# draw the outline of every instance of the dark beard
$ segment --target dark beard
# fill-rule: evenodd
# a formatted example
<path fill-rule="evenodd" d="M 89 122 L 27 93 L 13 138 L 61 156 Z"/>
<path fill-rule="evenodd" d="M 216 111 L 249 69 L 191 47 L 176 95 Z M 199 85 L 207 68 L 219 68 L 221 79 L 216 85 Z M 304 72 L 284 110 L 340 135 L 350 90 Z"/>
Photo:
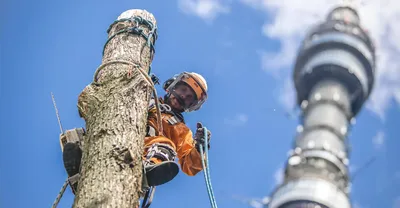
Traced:
<path fill-rule="evenodd" d="M 171 100 L 170 98 L 171 94 L 168 95 L 167 93 L 165 96 L 164 94 L 164 103 L 169 105 L 170 106 L 172 111 L 177 113 L 181 113 L 185 111 L 183 110 L 174 108 L 171 104 Z"/>

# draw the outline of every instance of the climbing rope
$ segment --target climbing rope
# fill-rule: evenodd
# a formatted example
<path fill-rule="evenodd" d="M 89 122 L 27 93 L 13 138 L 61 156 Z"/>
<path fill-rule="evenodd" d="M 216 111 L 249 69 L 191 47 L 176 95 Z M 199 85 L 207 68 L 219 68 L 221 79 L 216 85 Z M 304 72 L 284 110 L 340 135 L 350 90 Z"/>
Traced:
<path fill-rule="evenodd" d="M 69 183 L 68 178 L 64 183 L 59 193 L 56 198 L 56 199 L 53 204 L 52 207 L 52 208 L 56 208 L 58 205 Z"/>
<path fill-rule="evenodd" d="M 161 130 L 158 132 L 162 134 L 163 130 L 162 122 L 161 118 L 161 114 L 160 105 L 158 99 L 157 91 L 151 78 L 139 65 L 129 61 L 121 60 L 106 60 L 103 64 L 99 66 L 95 72 L 94 77 L 94 83 L 97 83 L 97 79 L 98 75 L 104 67 L 111 64 L 120 63 L 130 65 L 132 65 L 132 68 L 138 67 L 137 68 L 141 74 L 142 74 L 145 79 L 147 83 L 152 89 L 156 107 L 157 113 L 158 128 Z"/>
<path fill-rule="evenodd" d="M 125 33 L 131 34 L 138 35 L 142 37 L 146 40 L 147 46 L 150 47 L 151 60 L 152 60 L 155 52 L 155 41 L 158 37 L 157 30 L 157 26 L 150 21 L 143 18 L 139 16 L 133 16 L 129 18 L 123 18 L 115 21 L 111 24 L 107 30 L 107 33 L 109 33 L 114 25 L 120 22 L 124 22 L 128 21 L 134 24 L 134 26 L 122 29 L 117 32 L 109 37 L 104 45 L 102 53 L 104 57 L 104 52 L 108 44 L 112 39 L 118 35 Z M 157 92 L 153 82 L 150 76 L 151 70 L 151 66 L 149 66 L 148 75 L 143 71 L 140 66 L 134 63 L 128 61 L 118 60 L 114 60 L 110 61 L 107 61 L 98 68 L 95 73 L 94 80 L 97 80 L 98 72 L 104 67 L 109 64 L 116 63 L 122 63 L 130 65 L 134 67 L 138 67 L 139 71 L 145 78 L 148 83 L 151 87 L 153 91 L 154 98 L 157 111 L 157 117 L 159 130 L 157 134 L 163 134 L 163 129 L 161 117 L 161 112 L 159 108 L 159 104 Z M 139 28 L 140 24 L 148 27 L 150 31 L 148 35 L 143 32 L 143 28 Z M 144 48 L 143 46 L 141 53 Z M 150 40 L 153 39 L 153 41 Z"/>
<path fill-rule="evenodd" d="M 104 45 L 102 54 L 104 55 L 104 52 L 106 47 L 111 40 L 118 35 L 125 33 L 138 35 L 142 37 L 146 40 L 147 46 L 150 47 L 151 54 L 155 54 L 155 41 L 158 37 L 157 32 L 157 27 L 152 22 L 142 18 L 143 17 L 137 16 L 133 16 L 130 18 L 123 18 L 119 20 L 114 21 L 110 26 L 107 31 L 107 33 L 109 33 L 114 25 L 120 22 L 125 22 L 127 21 L 135 24 L 134 26 L 122 29 L 118 31 L 114 34 L 109 37 Z M 142 28 L 139 28 L 139 23 L 148 27 L 150 31 L 148 35 L 144 33 Z M 150 40 L 153 38 L 153 41 Z"/>
<path fill-rule="evenodd" d="M 142 202 L 142 204 L 141 208 L 146 208 L 150 207 L 151 204 L 153 199 L 156 187 L 154 185 L 152 188 L 151 186 L 147 192 L 146 190 L 146 193 Z"/>
<path fill-rule="evenodd" d="M 205 145 L 204 152 L 203 151 L 203 147 L 201 143 L 200 146 L 200 155 L 201 155 L 203 159 L 202 160 L 201 159 L 203 168 L 204 176 L 205 180 L 208 194 L 211 205 L 212 208 L 217 208 L 217 206 L 213 190 L 212 188 L 211 179 L 209 168 L 208 155 L 208 136 L 207 132 L 208 132 L 206 127 L 204 127 L 204 138 L 205 142 L 204 147 Z"/>

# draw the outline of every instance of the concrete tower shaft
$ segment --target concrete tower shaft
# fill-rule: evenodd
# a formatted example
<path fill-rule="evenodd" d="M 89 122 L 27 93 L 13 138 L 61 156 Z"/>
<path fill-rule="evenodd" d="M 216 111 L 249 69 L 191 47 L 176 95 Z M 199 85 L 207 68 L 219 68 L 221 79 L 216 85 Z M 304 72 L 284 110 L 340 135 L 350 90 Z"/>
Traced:
<path fill-rule="evenodd" d="M 375 49 L 367 33 L 360 26 L 360 19 L 357 13 L 353 8 L 342 6 L 334 9 L 328 14 L 326 20 L 312 29 L 304 40 L 299 50 L 294 69 L 293 78 L 297 94 L 297 101 L 302 110 L 301 123 L 297 129 L 298 134 L 295 140 L 293 149 L 286 164 L 284 182 L 273 192 L 269 208 L 289 208 L 293 207 L 316 208 L 350 208 L 351 206 L 348 196 L 350 191 L 348 168 L 348 157 L 349 153 L 347 137 L 351 121 L 354 119 L 371 93 L 374 83 Z"/>

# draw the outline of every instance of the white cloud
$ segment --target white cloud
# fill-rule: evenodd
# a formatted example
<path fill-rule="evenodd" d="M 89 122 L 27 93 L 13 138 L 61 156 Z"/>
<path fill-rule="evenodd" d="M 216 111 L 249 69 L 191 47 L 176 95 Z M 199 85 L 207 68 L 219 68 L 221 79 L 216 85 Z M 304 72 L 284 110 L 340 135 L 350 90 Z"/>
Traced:
<path fill-rule="evenodd" d="M 295 91 L 294 89 L 292 80 L 288 77 L 287 77 L 284 82 L 284 86 L 281 89 L 279 95 L 279 100 L 283 105 L 286 109 L 293 109 L 294 107 L 295 100 L 296 98 Z"/>
<path fill-rule="evenodd" d="M 358 202 L 354 202 L 353 207 L 354 208 L 361 208 L 360 204 Z"/>
<path fill-rule="evenodd" d="M 379 131 L 373 138 L 372 141 L 376 149 L 380 149 L 384 144 L 385 140 L 385 135 L 383 131 Z"/>
<path fill-rule="evenodd" d="M 356 166 L 358 165 L 350 164 L 348 168 L 351 175 L 354 175 L 358 169 L 360 167 Z"/>
<path fill-rule="evenodd" d="M 281 47 L 279 52 L 278 53 L 272 52 L 262 52 L 261 55 L 262 66 L 265 71 L 271 73 L 275 78 L 279 78 L 282 74 L 282 70 L 286 70 L 288 68 L 292 65 L 292 62 L 288 60 L 294 60 L 298 46 L 301 40 L 289 39 L 281 43 Z M 288 73 L 284 73 L 285 77 Z"/>
<path fill-rule="evenodd" d="M 264 208 L 264 204 L 263 204 L 260 202 L 255 200 L 251 200 L 249 203 L 249 205 L 253 208 Z"/>
<path fill-rule="evenodd" d="M 225 118 L 224 121 L 225 124 L 233 126 L 242 126 L 248 122 L 248 116 L 245 114 L 238 114 L 233 118 Z"/>
<path fill-rule="evenodd" d="M 276 185 L 281 184 L 283 182 L 284 176 L 284 172 L 283 167 L 281 167 L 277 169 L 274 174 L 274 177 Z"/>
<path fill-rule="evenodd" d="M 252 207 L 253 208 L 264 208 L 265 206 L 269 201 L 269 197 L 264 197 L 261 199 L 251 198 L 235 195 L 232 196 L 232 197 L 237 200 L 241 201 L 243 203 Z"/>
<path fill-rule="evenodd" d="M 184 13 L 197 16 L 209 23 L 213 21 L 219 14 L 225 14 L 230 12 L 230 8 L 228 7 L 226 2 L 224 2 L 221 0 L 178 0 L 178 6 Z"/>
<path fill-rule="evenodd" d="M 233 64 L 232 60 L 226 59 L 220 59 L 216 60 L 214 73 L 218 75 L 222 75 L 226 76 L 226 73 L 227 71 L 232 69 Z M 231 71 L 228 73 L 235 73 L 235 71 Z"/>
<path fill-rule="evenodd" d="M 363 26 L 368 30 L 377 48 L 377 66 L 375 87 L 365 108 L 370 110 L 384 120 L 385 110 L 389 107 L 392 100 L 400 104 L 400 58 L 399 60 L 400 52 L 400 1 L 396 0 L 366 0 L 357 6 Z M 289 76 L 300 42 L 311 26 L 323 20 L 331 9 L 343 1 L 339 0 L 308 0 L 307 2 L 295 0 L 240 0 L 245 4 L 253 8 L 264 11 L 269 15 L 268 20 L 262 27 L 263 34 L 269 38 L 280 42 L 281 46 L 279 53 L 262 53 L 262 64 L 264 69 L 272 74 L 276 77 L 277 73 Z"/>

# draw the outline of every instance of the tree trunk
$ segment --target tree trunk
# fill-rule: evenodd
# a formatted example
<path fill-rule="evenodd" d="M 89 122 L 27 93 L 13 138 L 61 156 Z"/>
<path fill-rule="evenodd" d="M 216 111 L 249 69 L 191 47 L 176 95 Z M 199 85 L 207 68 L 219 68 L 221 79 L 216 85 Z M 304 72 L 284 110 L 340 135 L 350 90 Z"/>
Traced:
<path fill-rule="evenodd" d="M 138 206 L 139 198 L 141 193 L 143 140 L 145 136 L 148 103 L 151 95 L 151 86 L 140 71 L 138 66 L 134 67 L 126 62 L 132 62 L 138 65 L 147 74 L 152 61 L 153 53 L 145 37 L 137 34 L 118 32 L 129 27 L 137 26 L 143 30 L 143 34 L 148 35 L 152 29 L 141 22 L 122 21 L 111 25 L 108 33 L 109 41 L 105 47 L 102 64 L 95 73 L 94 81 L 81 92 L 78 99 L 79 115 L 85 119 L 87 133 L 84 140 L 82 164 L 77 192 L 73 207 L 98 207 L 133 208 Z M 152 14 L 144 10 L 127 10 L 134 16 L 138 16 L 150 22 L 156 27 L 156 20 Z M 151 35 L 150 42 L 155 43 L 157 37 Z M 125 62 L 109 62 L 116 60 Z"/>

